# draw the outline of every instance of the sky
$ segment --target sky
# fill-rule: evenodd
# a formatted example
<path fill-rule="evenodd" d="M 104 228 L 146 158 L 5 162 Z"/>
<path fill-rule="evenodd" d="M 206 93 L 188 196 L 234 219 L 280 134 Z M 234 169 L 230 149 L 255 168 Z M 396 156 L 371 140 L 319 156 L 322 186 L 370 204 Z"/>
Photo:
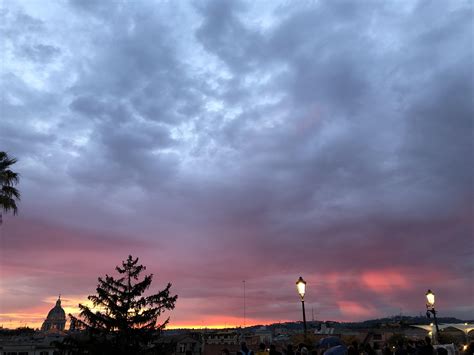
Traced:
<path fill-rule="evenodd" d="M 20 325 L 39 326 L 60 293 L 66 312 L 74 312 L 95 290 L 98 276 L 114 273 L 114 267 L 132 253 L 155 275 L 150 291 L 160 291 L 171 281 L 171 292 L 178 295 L 177 307 L 169 313 L 171 326 L 233 326 L 301 320 L 301 303 L 294 284 L 300 275 L 307 281 L 306 307 L 308 319 L 354 321 L 401 314 L 418 315 L 425 312 L 425 294 L 428 288 L 436 292 L 438 315 L 474 319 L 474 310 L 473 67 L 473 6 L 471 1 L 231 1 L 176 1 L 2 0 L 0 148 L 16 158 L 22 196 L 18 216 L 4 215 L 0 243 L 0 324 L 7 328 Z"/>

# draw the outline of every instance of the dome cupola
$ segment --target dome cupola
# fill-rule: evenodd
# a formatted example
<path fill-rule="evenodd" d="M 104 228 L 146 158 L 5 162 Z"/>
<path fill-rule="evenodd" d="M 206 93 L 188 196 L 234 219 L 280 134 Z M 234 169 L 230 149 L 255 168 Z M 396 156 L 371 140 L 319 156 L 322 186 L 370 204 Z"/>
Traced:
<path fill-rule="evenodd" d="M 61 300 L 59 295 L 58 301 L 57 299 L 56 304 L 49 312 L 46 319 L 43 324 L 41 329 L 44 331 L 57 330 L 65 330 L 66 317 L 64 309 L 61 306 Z"/>

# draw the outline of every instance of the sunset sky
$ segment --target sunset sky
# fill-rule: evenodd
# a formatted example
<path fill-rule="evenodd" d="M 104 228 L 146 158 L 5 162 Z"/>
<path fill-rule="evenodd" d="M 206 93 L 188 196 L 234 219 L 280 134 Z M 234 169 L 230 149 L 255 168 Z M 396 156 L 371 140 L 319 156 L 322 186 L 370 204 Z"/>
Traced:
<path fill-rule="evenodd" d="M 132 253 L 155 275 L 151 291 L 162 290 L 168 281 L 179 298 L 171 316 L 171 326 L 243 326 L 243 279 L 246 284 L 246 325 L 301 320 L 301 307 L 294 283 L 301 274 L 307 281 L 306 309 L 308 319 L 327 320 L 360 320 L 398 314 L 417 315 L 425 311 L 425 292 L 429 288 L 436 292 L 438 315 L 474 319 L 473 132 L 474 103 L 473 54 L 473 6 L 471 1 L 236 1 L 168 1 L 2 0 L 0 138 L 0 149 L 19 159 L 14 168 L 21 174 L 19 216 L 4 215 L 0 233 L 0 325 L 11 327 L 22 325 L 39 326 L 60 293 L 67 312 L 75 312 L 77 304 L 96 291 L 97 277 L 114 272 L 114 267 Z"/>

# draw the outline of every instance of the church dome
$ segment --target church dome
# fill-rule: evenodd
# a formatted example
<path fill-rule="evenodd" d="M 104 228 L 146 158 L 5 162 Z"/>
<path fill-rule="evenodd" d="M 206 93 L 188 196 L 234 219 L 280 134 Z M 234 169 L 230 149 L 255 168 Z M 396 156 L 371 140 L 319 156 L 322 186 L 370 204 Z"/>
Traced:
<path fill-rule="evenodd" d="M 64 330 L 66 321 L 66 317 L 65 312 L 61 306 L 61 301 L 60 296 L 57 301 L 55 306 L 48 313 L 47 317 L 42 326 L 42 331 L 59 330 Z"/>
<path fill-rule="evenodd" d="M 65 320 L 66 318 L 65 312 L 61 306 L 61 301 L 59 298 L 56 303 L 55 307 L 50 310 L 47 316 L 47 320 L 56 321 L 61 320 Z"/>

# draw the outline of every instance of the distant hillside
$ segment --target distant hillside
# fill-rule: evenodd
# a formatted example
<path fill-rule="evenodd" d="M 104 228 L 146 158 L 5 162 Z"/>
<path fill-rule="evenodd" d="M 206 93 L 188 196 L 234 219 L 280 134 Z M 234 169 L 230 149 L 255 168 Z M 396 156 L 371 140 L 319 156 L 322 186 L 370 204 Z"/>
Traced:
<path fill-rule="evenodd" d="M 359 322 L 316 321 L 308 321 L 307 324 L 308 329 L 319 329 L 322 323 L 326 323 L 327 326 L 338 329 L 342 328 L 347 329 L 381 328 L 384 327 L 407 327 L 414 324 L 423 324 L 427 325 L 433 322 L 433 320 L 423 316 L 397 316 L 393 317 L 389 317 L 367 320 Z M 302 329 L 303 325 L 301 321 L 296 322 L 289 322 L 257 325 L 245 327 L 245 331 L 254 331 L 260 328 L 265 327 L 270 330 L 274 330 L 278 328 L 297 331 Z M 452 317 L 442 317 L 438 319 L 439 323 L 474 323 L 474 320 L 463 320 Z M 174 333 L 186 330 L 184 329 L 167 330 L 167 332 Z M 228 328 L 231 329 L 242 329 L 240 328 Z"/>
<path fill-rule="evenodd" d="M 329 327 L 338 328 L 360 329 L 367 328 L 396 327 L 403 327 L 415 324 L 425 324 L 427 325 L 433 322 L 433 320 L 422 316 L 397 316 L 393 317 L 386 317 L 384 318 L 367 320 L 359 322 L 347 322 L 325 321 L 325 322 Z M 273 323 L 265 326 L 271 329 L 279 328 L 283 328 L 291 330 L 297 330 L 302 328 L 302 322 Z M 466 322 L 470 323 L 474 323 L 474 320 L 463 320 L 452 317 L 442 317 L 438 319 L 439 323 L 462 323 Z M 319 329 L 323 321 L 309 321 L 307 324 L 308 328 L 313 329 Z M 246 327 L 247 330 L 255 330 L 265 325 L 254 325 L 256 326 Z"/>
<path fill-rule="evenodd" d="M 338 323 L 341 327 L 342 326 L 346 328 L 351 328 L 355 329 L 360 328 L 374 328 L 392 326 L 401 326 L 399 327 L 407 326 L 415 324 L 425 324 L 427 325 L 433 322 L 433 320 L 426 317 L 421 316 L 397 316 L 395 317 L 389 317 L 377 319 L 368 320 L 360 322 Z M 442 317 L 437 319 L 439 323 L 458 323 L 471 322 L 473 321 L 462 320 L 452 317 Z"/>

